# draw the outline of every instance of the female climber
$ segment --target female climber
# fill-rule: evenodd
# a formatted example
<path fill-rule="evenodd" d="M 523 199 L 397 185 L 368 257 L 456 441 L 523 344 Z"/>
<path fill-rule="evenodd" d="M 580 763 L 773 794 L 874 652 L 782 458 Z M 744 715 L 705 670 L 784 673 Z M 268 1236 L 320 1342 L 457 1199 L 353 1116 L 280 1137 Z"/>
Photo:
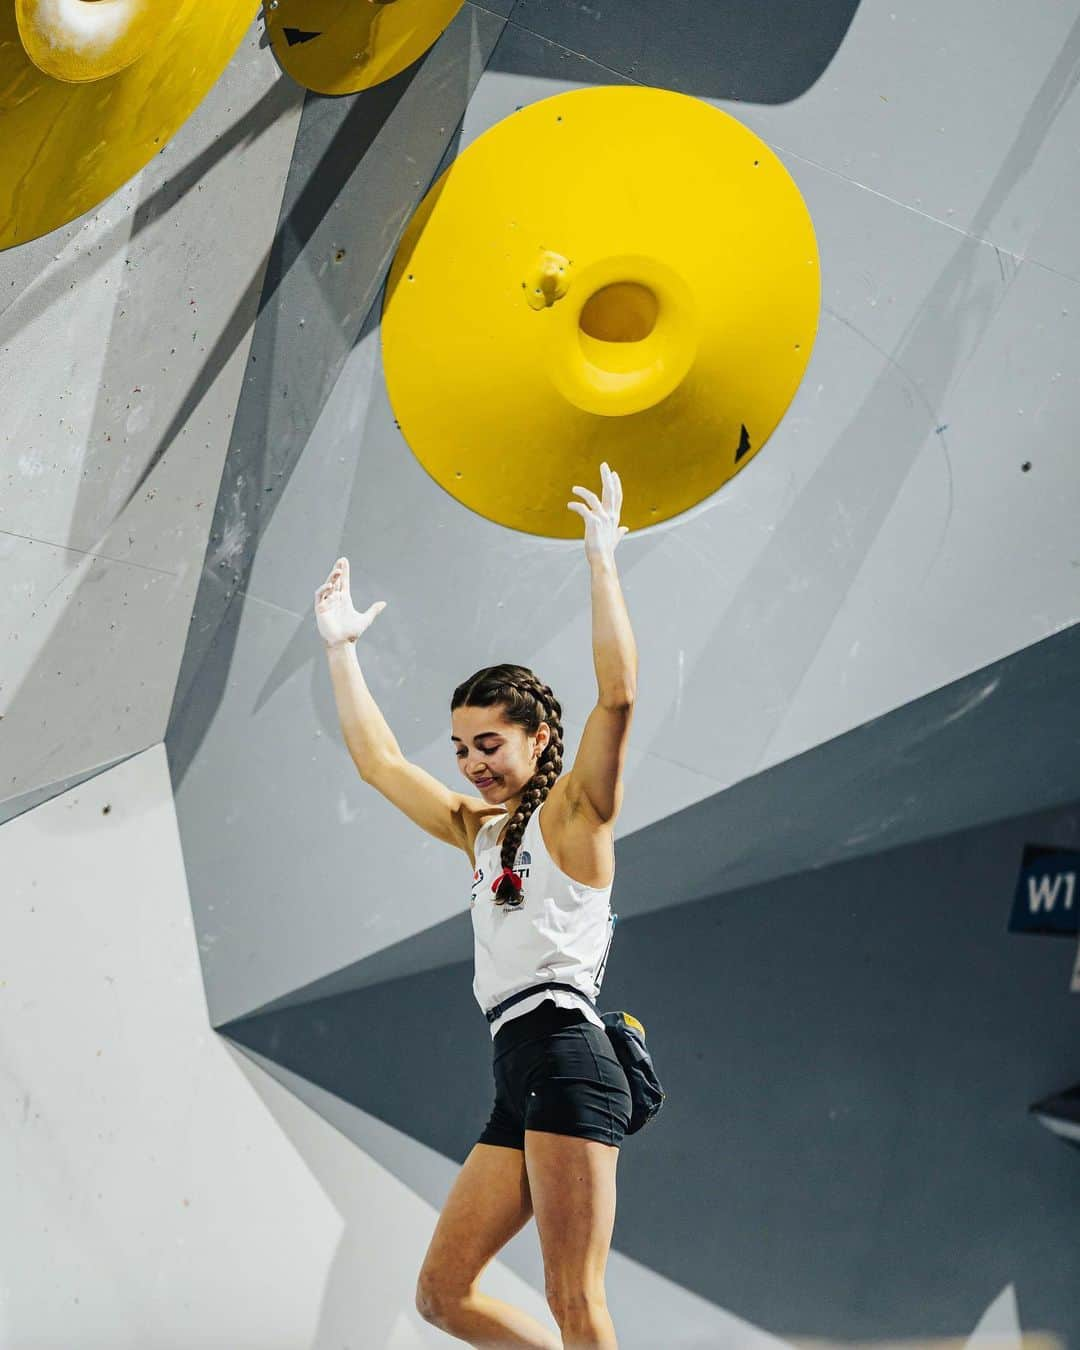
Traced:
<path fill-rule="evenodd" d="M 489 1121 L 463 1164 L 441 1213 L 418 1277 L 415 1305 L 427 1321 L 475 1347 L 554 1350 L 618 1350 L 603 1284 L 616 1211 L 616 1167 L 632 1104 L 628 1081 L 594 1006 L 612 938 L 613 826 L 622 802 L 621 780 L 636 690 L 637 653 L 614 562 L 614 550 L 628 528 L 618 525 L 623 493 L 619 475 L 602 464 L 602 500 L 585 487 L 573 487 L 586 501 L 567 503 L 585 519 L 585 551 L 591 574 L 593 649 L 600 696 L 586 723 L 572 769 L 563 775 L 562 705 L 530 669 L 506 664 L 482 669 L 455 688 L 451 701 L 451 738 L 460 772 L 480 796 L 455 792 L 405 758 L 365 683 L 354 645 L 386 605 L 380 600 L 359 614 L 352 604 L 348 558 L 340 558 L 315 594 L 315 617 L 324 642 L 345 743 L 362 777 L 428 833 L 465 851 L 474 867 L 470 902 L 475 954 L 474 994 L 491 1027 L 495 1097 Z M 561 1337 L 515 1307 L 479 1292 L 478 1279 L 490 1260 L 535 1215 L 543 1258 L 546 1296 Z M 512 996 L 551 980 L 568 987 Z"/>

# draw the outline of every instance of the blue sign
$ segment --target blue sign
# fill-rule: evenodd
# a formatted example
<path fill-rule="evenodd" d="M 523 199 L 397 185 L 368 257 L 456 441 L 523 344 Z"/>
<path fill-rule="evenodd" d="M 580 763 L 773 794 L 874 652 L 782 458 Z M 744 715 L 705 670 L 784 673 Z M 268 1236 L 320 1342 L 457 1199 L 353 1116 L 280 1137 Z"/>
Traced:
<path fill-rule="evenodd" d="M 1007 931 L 1075 936 L 1080 930 L 1080 896 L 1077 892 L 1080 875 L 1080 852 L 1053 847 L 1026 845 Z"/>

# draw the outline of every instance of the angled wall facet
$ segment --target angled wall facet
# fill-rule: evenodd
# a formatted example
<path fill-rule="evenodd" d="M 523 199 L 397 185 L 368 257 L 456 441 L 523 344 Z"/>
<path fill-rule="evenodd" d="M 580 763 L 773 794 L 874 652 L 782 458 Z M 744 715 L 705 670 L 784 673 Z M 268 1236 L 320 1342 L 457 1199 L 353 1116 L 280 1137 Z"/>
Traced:
<path fill-rule="evenodd" d="M 5 308 L 0 316 L 0 402 L 4 407 L 0 547 L 4 576 L 0 704 L 3 743 L 0 801 L 48 791 L 161 740 L 166 725 L 237 397 L 240 391 L 266 258 L 297 124 L 300 99 L 260 52 L 254 25 L 239 52 L 191 118 L 142 172 L 78 222 L 0 256 Z"/>

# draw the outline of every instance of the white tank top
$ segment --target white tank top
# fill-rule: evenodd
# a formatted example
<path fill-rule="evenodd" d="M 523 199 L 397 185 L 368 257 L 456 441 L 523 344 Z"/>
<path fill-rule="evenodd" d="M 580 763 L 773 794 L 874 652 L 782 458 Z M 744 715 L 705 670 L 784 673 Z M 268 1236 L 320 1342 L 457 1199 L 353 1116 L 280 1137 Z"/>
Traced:
<path fill-rule="evenodd" d="M 522 878 L 521 904 L 495 905 L 491 882 L 502 872 L 501 845 L 495 843 L 508 815 L 506 811 L 483 822 L 473 847 L 476 860 L 470 899 L 475 951 L 474 995 L 483 1012 L 522 989 L 552 979 L 571 985 L 595 1000 L 602 981 L 614 925 L 610 904 L 613 881 L 603 888 L 587 886 L 568 877 L 549 856 L 539 825 L 543 804 L 528 820 L 512 869 Z M 490 1025 L 493 1039 L 500 1026 L 550 1000 L 560 1007 L 580 1009 L 592 1023 L 604 1028 L 602 1017 L 587 1003 L 569 990 L 542 990 L 514 1004 Z"/>

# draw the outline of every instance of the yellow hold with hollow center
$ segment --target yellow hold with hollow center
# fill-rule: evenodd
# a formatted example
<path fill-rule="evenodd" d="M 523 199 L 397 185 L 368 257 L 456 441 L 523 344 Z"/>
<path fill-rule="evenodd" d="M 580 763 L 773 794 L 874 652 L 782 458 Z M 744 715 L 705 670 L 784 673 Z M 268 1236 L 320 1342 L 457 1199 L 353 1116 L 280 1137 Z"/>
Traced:
<path fill-rule="evenodd" d="M 456 499 L 485 518 L 513 529 L 551 537 L 582 538 L 582 518 L 567 509 L 574 483 L 598 490 L 598 464 L 607 459 L 624 481 L 623 523 L 636 530 L 687 511 L 715 492 L 760 450 L 783 416 L 803 376 L 816 335 L 820 303 L 819 259 L 812 222 L 797 186 L 776 154 L 737 119 L 701 100 L 664 90 L 635 86 L 602 86 L 558 95 L 520 109 L 477 138 L 432 186 L 405 230 L 388 278 L 382 323 L 383 358 L 389 397 L 404 437 L 422 465 Z"/>

